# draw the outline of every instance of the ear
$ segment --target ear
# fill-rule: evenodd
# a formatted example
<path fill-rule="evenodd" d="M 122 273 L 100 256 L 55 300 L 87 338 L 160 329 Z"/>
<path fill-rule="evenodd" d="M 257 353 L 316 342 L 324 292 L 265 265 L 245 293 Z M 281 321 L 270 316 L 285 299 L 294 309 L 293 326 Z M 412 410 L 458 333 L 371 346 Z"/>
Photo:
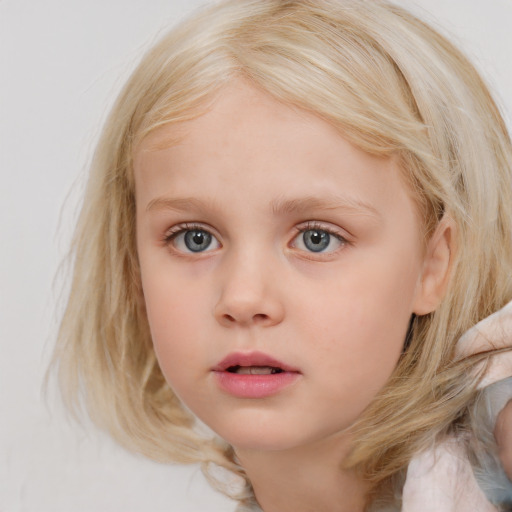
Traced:
<path fill-rule="evenodd" d="M 455 249 L 455 224 L 452 219 L 445 215 L 441 220 L 427 244 L 422 270 L 415 299 L 414 308 L 413 312 L 420 316 L 433 312 L 438 306 L 445 294 L 450 274 L 451 266 Z"/>

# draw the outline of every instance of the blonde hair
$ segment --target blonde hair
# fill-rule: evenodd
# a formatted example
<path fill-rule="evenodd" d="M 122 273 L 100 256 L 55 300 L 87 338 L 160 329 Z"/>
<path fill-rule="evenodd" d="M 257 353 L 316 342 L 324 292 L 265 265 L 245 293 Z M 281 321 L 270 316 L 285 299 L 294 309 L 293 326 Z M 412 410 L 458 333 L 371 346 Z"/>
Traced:
<path fill-rule="evenodd" d="M 436 312 L 413 320 L 407 347 L 391 379 L 354 427 L 356 439 L 349 463 L 381 491 L 405 468 L 411 457 L 460 419 L 472 397 L 475 377 L 468 377 L 468 369 L 484 356 L 454 363 L 454 345 L 464 331 L 512 299 L 512 148 L 505 124 L 483 81 L 468 60 L 440 34 L 404 10 L 381 0 L 227 0 L 203 9 L 165 36 L 142 60 L 119 97 L 106 124 L 94 158 L 74 243 L 74 271 L 68 305 L 61 325 L 55 357 L 65 398 L 72 408 L 83 398 L 93 419 L 126 446 L 161 461 L 214 463 L 244 476 L 228 444 L 202 437 L 194 429 L 194 420 L 167 385 L 155 358 L 145 314 L 135 242 L 135 208 L 132 156 L 141 141 L 159 127 L 199 116 L 222 86 L 239 75 L 281 101 L 312 111 L 340 129 L 344 136 L 363 150 L 378 155 L 398 155 L 425 224 L 426 239 L 445 214 L 456 224 L 456 246 L 448 291 Z"/>

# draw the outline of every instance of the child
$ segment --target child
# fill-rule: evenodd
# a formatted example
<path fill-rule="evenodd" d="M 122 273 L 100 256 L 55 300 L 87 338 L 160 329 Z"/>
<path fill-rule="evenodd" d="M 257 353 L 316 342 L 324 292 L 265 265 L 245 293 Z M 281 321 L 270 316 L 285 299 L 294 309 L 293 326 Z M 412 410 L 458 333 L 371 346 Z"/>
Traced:
<path fill-rule="evenodd" d="M 56 353 L 65 396 L 72 406 L 83 392 L 90 415 L 124 445 L 160 461 L 198 462 L 225 467 L 245 480 L 238 510 L 407 511 L 505 510 L 512 505 L 510 441 L 511 353 L 512 248 L 511 143 L 499 111 L 472 65 L 444 38 L 405 11 L 380 0 L 227 0 L 204 10 L 165 37 L 144 58 L 116 102 L 97 149 L 77 233 L 73 283 Z M 219 435 L 212 440 L 201 431 L 197 418 Z"/>

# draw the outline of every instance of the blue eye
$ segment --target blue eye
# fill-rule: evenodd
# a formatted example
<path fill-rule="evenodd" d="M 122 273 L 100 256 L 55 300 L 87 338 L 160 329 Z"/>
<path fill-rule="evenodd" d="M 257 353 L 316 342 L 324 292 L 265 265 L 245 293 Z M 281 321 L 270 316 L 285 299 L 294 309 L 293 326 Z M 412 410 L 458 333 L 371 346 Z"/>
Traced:
<path fill-rule="evenodd" d="M 342 236 L 328 230 L 313 226 L 303 229 L 299 229 L 299 234 L 293 241 L 292 246 L 301 250 L 312 253 L 333 253 L 347 242 Z"/>
<path fill-rule="evenodd" d="M 217 239 L 209 232 L 201 228 L 193 228 L 182 228 L 166 237 L 166 242 L 172 244 L 176 250 L 186 253 L 198 253 L 216 249 L 221 246 Z"/>
<path fill-rule="evenodd" d="M 328 247 L 330 243 L 331 235 L 325 231 L 319 230 L 306 230 L 302 235 L 303 240 L 305 247 L 309 250 L 313 252 L 322 252 Z"/>
<path fill-rule="evenodd" d="M 186 246 L 190 251 L 195 252 L 200 252 L 206 250 L 210 246 L 212 239 L 211 234 L 205 231 L 199 230 L 185 232 L 184 237 L 184 242 Z"/>

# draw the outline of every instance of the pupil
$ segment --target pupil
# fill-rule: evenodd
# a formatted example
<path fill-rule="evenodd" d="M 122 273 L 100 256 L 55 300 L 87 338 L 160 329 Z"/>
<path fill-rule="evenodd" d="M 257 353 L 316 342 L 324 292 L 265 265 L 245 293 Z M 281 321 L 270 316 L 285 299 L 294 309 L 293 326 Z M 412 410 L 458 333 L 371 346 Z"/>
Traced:
<path fill-rule="evenodd" d="M 317 232 L 314 232 L 311 236 L 311 240 L 314 244 L 318 244 L 321 242 L 322 238 L 321 234 Z"/>
<path fill-rule="evenodd" d="M 208 232 L 204 231 L 188 231 L 185 235 L 185 244 L 190 251 L 195 252 L 199 252 L 204 250 L 208 248 L 211 242 L 211 236 Z"/>
<path fill-rule="evenodd" d="M 320 252 L 324 250 L 328 247 L 330 240 L 330 236 L 327 232 L 319 230 L 309 230 L 304 233 L 303 238 L 305 246 L 312 252 Z"/>
<path fill-rule="evenodd" d="M 203 234 L 199 233 L 195 233 L 193 237 L 193 241 L 195 244 L 200 245 L 203 243 L 204 239 L 204 238 Z"/>

